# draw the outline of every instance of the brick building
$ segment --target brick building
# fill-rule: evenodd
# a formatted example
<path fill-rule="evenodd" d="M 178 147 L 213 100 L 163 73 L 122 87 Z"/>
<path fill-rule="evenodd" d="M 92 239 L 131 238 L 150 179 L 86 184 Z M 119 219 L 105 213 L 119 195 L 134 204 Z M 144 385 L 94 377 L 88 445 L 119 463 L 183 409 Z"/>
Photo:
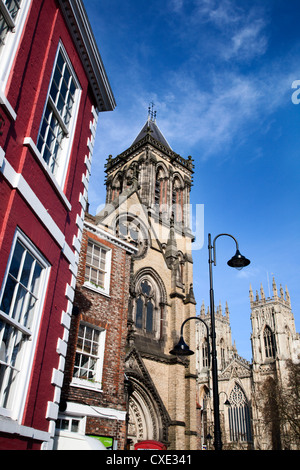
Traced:
<path fill-rule="evenodd" d="M 66 365 L 65 377 L 56 437 L 56 449 L 70 449 L 77 445 L 80 438 L 89 443 L 89 448 L 93 448 L 93 442 L 89 436 L 100 439 L 106 447 L 123 450 L 126 442 L 126 396 L 124 371 L 125 365 L 125 354 L 131 256 L 136 251 L 134 247 L 95 225 L 95 219 L 90 215 L 86 214 L 75 295 Z"/>
<path fill-rule="evenodd" d="M 59 405 L 80 247 L 95 133 L 99 112 L 112 110 L 116 104 L 81 0 L 5 0 L 0 3 L 0 251 L 0 449 L 51 449 Z"/>

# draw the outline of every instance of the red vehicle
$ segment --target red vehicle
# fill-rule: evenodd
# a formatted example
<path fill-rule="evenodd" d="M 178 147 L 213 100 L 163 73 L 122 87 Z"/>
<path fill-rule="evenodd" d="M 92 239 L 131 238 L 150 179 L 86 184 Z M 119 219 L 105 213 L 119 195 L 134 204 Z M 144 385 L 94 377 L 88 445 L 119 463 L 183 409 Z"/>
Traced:
<path fill-rule="evenodd" d="M 158 441 L 152 440 L 144 440 L 146 441 L 142 441 L 135 444 L 134 447 L 135 450 L 165 450 L 167 449 L 165 445 L 162 443 Z"/>

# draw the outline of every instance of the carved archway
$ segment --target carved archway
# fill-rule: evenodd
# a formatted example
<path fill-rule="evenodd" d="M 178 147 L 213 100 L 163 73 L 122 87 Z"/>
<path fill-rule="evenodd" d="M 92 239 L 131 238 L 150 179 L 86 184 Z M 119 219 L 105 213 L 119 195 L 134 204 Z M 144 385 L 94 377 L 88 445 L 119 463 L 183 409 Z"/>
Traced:
<path fill-rule="evenodd" d="M 168 445 L 168 429 L 170 422 L 169 416 L 145 366 L 142 359 L 134 348 L 126 358 L 126 368 L 125 372 L 127 379 L 130 383 L 130 394 L 128 402 L 128 417 L 127 438 L 130 445 L 130 449 L 134 449 L 134 444 L 140 441 L 147 440 L 156 440 Z"/>

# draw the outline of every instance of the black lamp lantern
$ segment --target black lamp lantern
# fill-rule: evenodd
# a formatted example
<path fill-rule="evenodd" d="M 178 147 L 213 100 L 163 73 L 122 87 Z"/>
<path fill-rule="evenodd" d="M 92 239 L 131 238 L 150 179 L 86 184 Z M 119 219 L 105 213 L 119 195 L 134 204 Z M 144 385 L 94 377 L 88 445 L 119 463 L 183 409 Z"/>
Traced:
<path fill-rule="evenodd" d="M 235 268 L 239 270 L 249 265 L 250 264 L 250 260 L 249 260 L 240 253 L 238 249 L 237 248 L 235 255 L 227 262 L 228 266 Z"/>
<path fill-rule="evenodd" d="M 189 346 L 186 344 L 183 338 L 183 336 L 180 336 L 180 338 L 178 342 L 173 348 L 170 352 L 170 354 L 178 356 L 189 356 L 194 354 L 194 352 L 190 350 Z"/>

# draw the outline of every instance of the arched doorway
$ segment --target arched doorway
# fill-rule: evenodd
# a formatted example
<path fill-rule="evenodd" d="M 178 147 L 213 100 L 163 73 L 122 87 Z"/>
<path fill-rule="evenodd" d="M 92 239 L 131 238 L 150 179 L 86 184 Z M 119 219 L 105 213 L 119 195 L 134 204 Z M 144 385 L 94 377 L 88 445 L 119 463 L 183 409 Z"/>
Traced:
<path fill-rule="evenodd" d="M 155 440 L 167 444 L 168 428 L 168 417 L 160 400 L 149 386 L 142 382 L 139 378 L 131 376 L 129 379 L 131 386 L 131 392 L 128 404 L 128 416 L 127 439 L 129 443 L 129 449 L 133 451 L 135 443 L 146 440 Z"/>

